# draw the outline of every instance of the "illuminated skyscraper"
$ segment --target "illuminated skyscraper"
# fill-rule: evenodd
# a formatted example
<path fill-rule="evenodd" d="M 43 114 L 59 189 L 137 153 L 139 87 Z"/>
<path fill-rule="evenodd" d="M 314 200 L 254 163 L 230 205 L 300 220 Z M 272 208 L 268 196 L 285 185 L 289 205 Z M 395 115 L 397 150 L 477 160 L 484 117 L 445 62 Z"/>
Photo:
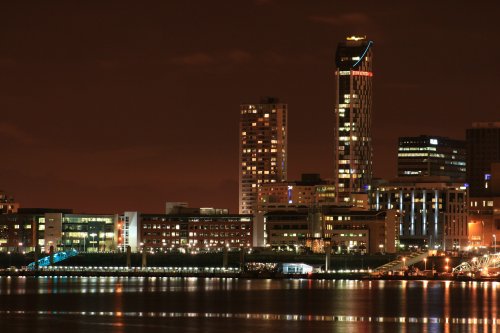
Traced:
<path fill-rule="evenodd" d="M 336 96 L 334 138 L 335 143 L 334 152 L 334 175 L 338 202 L 350 202 L 352 193 L 366 192 L 372 178 L 372 139 L 371 134 L 372 100 L 372 82 L 373 76 L 372 65 L 373 57 L 372 42 L 363 37 L 357 37 L 353 36 L 338 44 L 336 55 L 336 69 L 335 74 L 337 87 Z"/>
<path fill-rule="evenodd" d="M 286 181 L 287 175 L 287 105 L 273 98 L 266 98 L 258 104 L 242 104 L 240 110 L 239 153 L 239 214 L 253 214 L 257 205 L 258 188 L 261 184 Z"/>

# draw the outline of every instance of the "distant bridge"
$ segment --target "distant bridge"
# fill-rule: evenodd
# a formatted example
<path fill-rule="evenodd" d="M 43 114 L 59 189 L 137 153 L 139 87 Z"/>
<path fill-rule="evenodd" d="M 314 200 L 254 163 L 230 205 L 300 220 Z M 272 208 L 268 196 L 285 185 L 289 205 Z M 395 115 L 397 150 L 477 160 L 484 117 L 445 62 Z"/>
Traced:
<path fill-rule="evenodd" d="M 76 256 L 79 253 L 75 250 L 73 249 L 71 250 L 59 252 L 53 254 L 53 259 L 52 264 L 68 259 L 68 258 Z M 51 265 L 50 255 L 45 257 L 37 261 L 39 267 L 43 267 Z M 28 270 L 35 270 L 36 266 L 36 262 L 31 262 L 27 267 Z"/>
<path fill-rule="evenodd" d="M 493 269 L 500 269 L 500 253 L 491 254 L 472 258 L 470 261 L 464 262 L 454 268 L 453 269 L 453 273 L 473 273 L 480 272 L 487 275 L 488 270 Z"/>

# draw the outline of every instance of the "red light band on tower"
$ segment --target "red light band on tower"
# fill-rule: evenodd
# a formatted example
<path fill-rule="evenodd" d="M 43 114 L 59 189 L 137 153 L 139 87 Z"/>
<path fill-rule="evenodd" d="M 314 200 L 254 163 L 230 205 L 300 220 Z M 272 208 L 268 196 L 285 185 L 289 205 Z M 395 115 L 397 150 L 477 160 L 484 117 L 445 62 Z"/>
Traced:
<path fill-rule="evenodd" d="M 361 76 L 366 76 L 371 77 L 373 76 L 373 72 L 365 71 L 353 71 L 355 70 L 351 71 L 352 75 Z"/>

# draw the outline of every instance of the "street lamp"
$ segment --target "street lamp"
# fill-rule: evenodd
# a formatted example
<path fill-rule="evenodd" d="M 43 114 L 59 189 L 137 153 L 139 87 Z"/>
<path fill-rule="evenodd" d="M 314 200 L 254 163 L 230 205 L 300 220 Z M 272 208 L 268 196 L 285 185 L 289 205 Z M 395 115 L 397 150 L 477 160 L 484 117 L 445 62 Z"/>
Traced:
<path fill-rule="evenodd" d="M 428 270 L 426 268 L 427 260 L 429 259 L 425 258 L 424 259 L 424 271 Z"/>
<path fill-rule="evenodd" d="M 451 259 L 447 258 L 444 260 L 446 261 L 445 272 L 448 272 L 449 264 L 449 260 Z"/>
<path fill-rule="evenodd" d="M 406 257 L 403 257 L 403 271 L 406 267 Z"/>
<path fill-rule="evenodd" d="M 496 234 L 493 234 L 494 246 L 494 253 L 498 252 L 496 250 Z"/>
<path fill-rule="evenodd" d="M 482 227 L 482 235 L 481 242 L 482 244 L 480 245 L 484 246 L 487 244 L 485 244 L 484 233 L 484 221 L 481 221 Z"/>

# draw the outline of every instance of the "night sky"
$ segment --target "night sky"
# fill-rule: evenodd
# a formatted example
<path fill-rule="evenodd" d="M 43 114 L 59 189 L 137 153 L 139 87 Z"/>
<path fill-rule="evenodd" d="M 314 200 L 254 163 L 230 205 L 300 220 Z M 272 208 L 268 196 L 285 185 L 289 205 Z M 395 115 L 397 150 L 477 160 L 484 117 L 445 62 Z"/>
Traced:
<path fill-rule="evenodd" d="M 225 207 L 236 213 L 238 201 L 238 124 L 240 104 L 256 102 L 263 96 L 275 96 L 289 105 L 289 180 L 297 179 L 301 173 L 320 173 L 324 178 L 333 177 L 334 56 L 337 43 L 352 34 L 366 35 L 374 41 L 374 98 L 373 131 L 375 177 L 395 177 L 397 137 L 425 134 L 464 138 L 466 129 L 474 121 L 498 121 L 500 112 L 500 58 L 499 25 L 500 1 L 289 1 L 216 1 L 123 1 L 90 0 L 72 1 L 0 1 L 0 189 L 14 196 L 22 207 L 47 207 L 74 208 L 77 212 L 118 213 L 128 210 L 162 213 L 165 201 L 187 201 L 193 206 Z"/>

